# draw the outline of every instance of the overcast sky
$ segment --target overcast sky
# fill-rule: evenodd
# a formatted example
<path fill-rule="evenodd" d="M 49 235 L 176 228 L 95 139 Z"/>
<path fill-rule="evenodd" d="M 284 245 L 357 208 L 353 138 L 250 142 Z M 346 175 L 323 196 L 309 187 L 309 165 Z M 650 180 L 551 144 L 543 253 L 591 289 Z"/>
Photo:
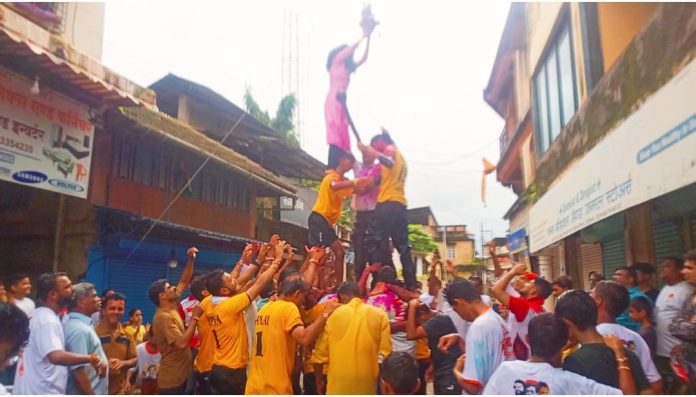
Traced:
<path fill-rule="evenodd" d="M 482 156 L 496 164 L 499 154 L 498 140 L 504 121 L 482 100 L 482 92 L 487 83 L 510 2 L 494 1 L 405 1 L 373 0 L 371 9 L 381 23 L 375 30 L 368 60 L 352 77 L 348 95 L 351 113 L 365 140 L 385 125 L 408 161 L 407 195 L 410 208 L 430 206 L 440 224 L 467 224 L 471 232 L 480 235 L 480 224 L 498 236 L 506 235 L 507 224 L 501 217 L 516 199 L 511 190 L 500 185 L 492 174 L 488 180 L 488 206 L 484 208 L 480 199 Z M 170 72 L 209 87 L 241 106 L 245 87 L 249 86 L 258 102 L 273 114 L 290 78 L 299 89 L 301 141 L 305 150 L 325 163 L 326 151 L 323 106 L 328 87 L 328 76 L 325 67 L 328 51 L 341 44 L 355 42 L 361 35 L 359 22 L 364 1 L 289 1 L 281 0 L 215 1 L 197 0 L 193 1 L 113 1 L 106 4 L 103 63 L 139 84 L 147 86 Z M 289 63 L 298 70 L 288 77 L 287 62 L 283 68 L 289 32 L 292 36 L 294 61 Z"/>

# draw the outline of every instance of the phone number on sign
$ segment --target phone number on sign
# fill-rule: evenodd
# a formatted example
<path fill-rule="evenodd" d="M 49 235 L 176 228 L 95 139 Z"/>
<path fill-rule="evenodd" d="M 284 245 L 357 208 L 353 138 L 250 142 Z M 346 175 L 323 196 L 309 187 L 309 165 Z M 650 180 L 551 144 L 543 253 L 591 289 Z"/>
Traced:
<path fill-rule="evenodd" d="M 33 145 L 31 145 L 16 141 L 12 139 L 4 137 L 0 137 L 0 145 L 15 149 L 24 152 L 29 153 L 33 153 Z"/>

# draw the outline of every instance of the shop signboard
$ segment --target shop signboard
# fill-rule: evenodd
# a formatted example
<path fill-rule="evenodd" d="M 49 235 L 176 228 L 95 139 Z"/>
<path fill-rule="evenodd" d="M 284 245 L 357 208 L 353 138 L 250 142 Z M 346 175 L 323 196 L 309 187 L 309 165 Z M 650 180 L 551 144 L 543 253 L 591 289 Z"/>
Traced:
<path fill-rule="evenodd" d="M 650 97 L 642 106 L 602 140 L 582 158 L 570 166 L 531 209 L 529 222 L 530 246 L 531 252 L 535 252 L 573 233 L 621 211 L 696 182 L 696 103 L 693 99 L 696 88 L 696 61 L 692 61 L 676 76 Z"/>
<path fill-rule="evenodd" d="M 33 82 L 0 67 L 0 180 L 24 185 L 82 198 L 87 198 L 94 130 L 93 124 L 89 121 L 88 106 L 80 104 L 44 87 L 37 94 L 32 94 Z"/>

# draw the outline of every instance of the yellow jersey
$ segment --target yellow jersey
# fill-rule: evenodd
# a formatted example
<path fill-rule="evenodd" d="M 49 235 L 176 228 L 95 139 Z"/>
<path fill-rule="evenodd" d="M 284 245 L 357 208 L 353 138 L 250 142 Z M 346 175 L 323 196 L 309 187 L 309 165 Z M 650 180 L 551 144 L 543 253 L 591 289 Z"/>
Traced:
<path fill-rule="evenodd" d="M 344 177 L 334 170 L 328 170 L 320 186 L 317 199 L 312 211 L 319 213 L 325 218 L 330 225 L 334 225 L 339 218 L 340 217 L 344 198 L 350 196 L 353 192 L 354 189 L 351 187 L 338 190 L 331 189 L 331 183 L 336 182 L 345 181 Z"/>
<path fill-rule="evenodd" d="M 200 340 L 199 349 L 194 362 L 194 370 L 200 373 L 211 371 L 213 365 L 215 349 L 215 340 L 212 331 L 212 325 L 209 317 L 212 313 L 213 309 L 213 305 L 211 301 L 212 296 L 208 296 L 201 301 L 200 305 L 203 310 L 203 312 L 197 324 L 198 333 Z"/>
<path fill-rule="evenodd" d="M 294 303 L 282 300 L 268 302 L 257 314 L 255 325 L 255 331 L 252 353 L 246 386 L 245 394 L 261 395 L 274 394 L 293 394 L 291 380 L 297 346 L 297 342 L 291 335 L 294 329 L 303 325 L 299 310 Z"/>
<path fill-rule="evenodd" d="M 363 303 L 360 298 L 353 298 L 349 303 L 336 308 L 328 320 L 324 330 L 317 343 L 313 355 L 312 360 L 318 363 L 328 364 L 328 375 L 327 394 L 363 394 L 372 395 L 376 394 L 379 367 L 378 362 L 379 356 L 386 357 L 390 354 L 392 349 L 389 319 L 384 311 L 375 307 Z"/>
<path fill-rule="evenodd" d="M 428 342 L 426 337 L 416 340 L 415 352 L 415 356 L 416 360 L 426 360 L 431 358 L 431 351 L 428 345 Z"/>
<path fill-rule="evenodd" d="M 243 368 L 247 365 L 249 357 L 248 343 L 246 325 L 244 318 L 244 311 L 251 302 L 249 297 L 245 292 L 229 297 L 212 297 L 210 301 L 213 307 L 209 314 L 203 320 L 210 324 L 214 347 L 213 361 L 215 365 L 222 366 L 233 369 Z"/>
<path fill-rule="evenodd" d="M 407 173 L 407 165 L 399 150 L 392 146 L 390 149 L 392 153 L 393 164 L 391 168 L 381 165 L 381 179 L 377 203 L 383 203 L 389 201 L 393 201 L 398 202 L 406 206 L 407 202 L 405 194 L 405 184 Z"/>
<path fill-rule="evenodd" d="M 309 310 L 302 309 L 300 310 L 303 321 L 306 327 L 310 325 L 317 320 L 324 310 L 326 305 L 329 301 L 329 300 L 317 304 Z M 316 342 L 306 347 L 303 348 L 304 358 L 304 366 L 303 373 L 314 373 L 315 370 L 314 365 L 319 363 L 312 362 L 312 354 L 314 350 Z M 322 371 L 325 376 L 328 372 L 328 368 L 325 364 Z"/>

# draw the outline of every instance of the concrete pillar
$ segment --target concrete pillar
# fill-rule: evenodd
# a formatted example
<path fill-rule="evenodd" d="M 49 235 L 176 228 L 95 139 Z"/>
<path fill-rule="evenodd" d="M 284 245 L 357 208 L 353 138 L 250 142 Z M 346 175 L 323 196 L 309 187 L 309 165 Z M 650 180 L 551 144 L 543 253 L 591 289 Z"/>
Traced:
<path fill-rule="evenodd" d="M 627 264 L 633 264 L 639 262 L 653 263 L 655 259 L 655 251 L 652 225 L 651 212 L 652 208 L 650 203 L 644 203 L 625 211 L 625 228 L 626 254 Z"/>
<path fill-rule="evenodd" d="M 538 255 L 539 272 L 539 276 L 547 280 L 552 281 L 552 257 L 548 255 Z M 544 306 L 545 310 L 549 312 L 553 312 L 554 302 L 552 298 L 550 298 L 545 301 Z"/>

